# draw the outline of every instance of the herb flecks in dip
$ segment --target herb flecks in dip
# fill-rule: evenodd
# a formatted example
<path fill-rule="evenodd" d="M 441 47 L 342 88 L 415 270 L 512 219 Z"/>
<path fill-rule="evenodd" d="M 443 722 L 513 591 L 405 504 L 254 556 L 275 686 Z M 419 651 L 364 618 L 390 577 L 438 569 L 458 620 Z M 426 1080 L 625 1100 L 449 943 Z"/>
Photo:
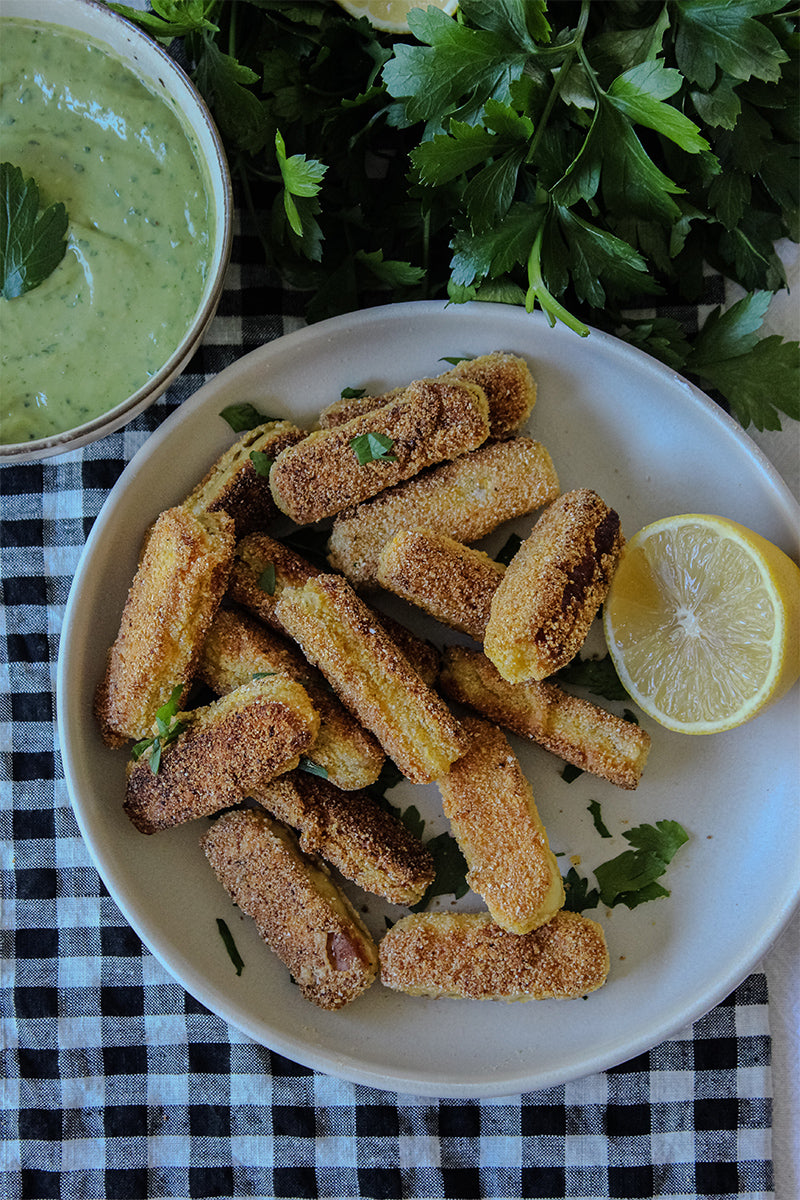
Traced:
<path fill-rule="evenodd" d="M 111 54 L 64 29 L 8 18 L 0 20 L 0 137 L 3 157 L 37 180 L 42 205 L 64 202 L 70 217 L 67 252 L 60 265 L 38 287 L 13 300 L 0 299 L 0 441 L 7 444 L 48 437 L 89 421 L 119 404 L 164 366 L 189 326 L 199 305 L 212 255 L 211 207 L 203 171 L 176 113 Z"/>

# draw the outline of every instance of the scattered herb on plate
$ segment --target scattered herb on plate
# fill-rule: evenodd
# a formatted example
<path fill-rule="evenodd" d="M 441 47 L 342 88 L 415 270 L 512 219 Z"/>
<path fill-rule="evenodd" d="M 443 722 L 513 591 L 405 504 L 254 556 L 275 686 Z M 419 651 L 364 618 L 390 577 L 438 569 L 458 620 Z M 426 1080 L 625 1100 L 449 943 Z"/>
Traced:
<path fill-rule="evenodd" d="M 235 968 L 237 976 L 241 975 L 245 965 L 236 945 L 232 934 L 225 920 L 221 918 L 217 918 L 217 927 L 224 944 L 227 952 Z"/>
<path fill-rule="evenodd" d="M 387 435 L 375 432 L 370 432 L 356 436 L 351 439 L 350 443 L 360 465 L 365 465 L 372 462 L 381 461 L 396 461 L 396 456 L 390 453 L 393 443 L 393 439 Z"/>

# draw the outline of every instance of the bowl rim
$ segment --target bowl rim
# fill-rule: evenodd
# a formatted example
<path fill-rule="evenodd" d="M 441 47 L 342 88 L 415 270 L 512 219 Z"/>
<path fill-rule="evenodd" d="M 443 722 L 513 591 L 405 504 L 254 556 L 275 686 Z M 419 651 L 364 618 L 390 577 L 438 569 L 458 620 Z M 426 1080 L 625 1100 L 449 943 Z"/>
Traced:
<path fill-rule="evenodd" d="M 169 75 L 177 85 L 180 102 L 171 105 L 183 125 L 208 177 L 208 187 L 215 213 L 214 250 L 209 278 L 193 317 L 178 345 L 158 371 L 118 404 L 104 413 L 68 430 L 23 442 L 0 444 L 0 464 L 30 462 L 82 447 L 121 428 L 157 400 L 185 367 L 197 348 L 219 304 L 230 258 L 233 236 L 233 195 L 230 171 L 221 137 L 205 101 L 183 68 L 155 41 L 126 18 L 95 0 L 47 0 L 47 4 L 37 4 L 35 16 L 26 0 L 0 0 L 0 17 L 11 17 L 83 31 L 84 18 L 76 22 L 76 13 L 83 11 L 92 26 L 91 37 L 112 56 L 125 61 L 124 57 L 103 33 L 114 28 L 133 45 L 137 45 Z M 153 84 L 157 72 L 149 69 L 143 73 L 146 83 Z M 198 128 L 208 140 L 207 149 L 202 146 Z M 194 111 L 188 113 L 182 101 L 188 101 Z M 94 29 L 96 19 L 102 28 Z"/>

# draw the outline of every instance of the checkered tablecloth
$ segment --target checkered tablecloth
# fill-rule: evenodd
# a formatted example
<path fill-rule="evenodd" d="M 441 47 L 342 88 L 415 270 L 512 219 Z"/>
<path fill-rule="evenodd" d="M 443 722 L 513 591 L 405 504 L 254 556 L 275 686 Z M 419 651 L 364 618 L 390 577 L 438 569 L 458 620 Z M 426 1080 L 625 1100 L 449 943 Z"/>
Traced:
<path fill-rule="evenodd" d="M 2 879 L 3 1196 L 10 1200 L 219 1197 L 439 1197 L 474 1198 L 716 1196 L 772 1196 L 770 1032 L 765 976 L 754 973 L 720 1006 L 679 1035 L 624 1065 L 557 1088 L 495 1100 L 437 1100 L 376 1090 L 312 1072 L 253 1042 L 206 1010 L 167 974 L 127 925 L 99 878 L 75 822 L 63 778 L 54 713 L 55 665 L 65 604 L 82 546 L 109 490 L 142 442 L 182 400 L 240 355 L 302 323 L 302 305 L 257 267 L 259 249 L 238 235 L 222 305 L 204 346 L 165 398 L 124 430 L 84 449 L 36 464 L 0 467 L 0 575 L 3 592 L 0 646 L 0 832 Z"/>

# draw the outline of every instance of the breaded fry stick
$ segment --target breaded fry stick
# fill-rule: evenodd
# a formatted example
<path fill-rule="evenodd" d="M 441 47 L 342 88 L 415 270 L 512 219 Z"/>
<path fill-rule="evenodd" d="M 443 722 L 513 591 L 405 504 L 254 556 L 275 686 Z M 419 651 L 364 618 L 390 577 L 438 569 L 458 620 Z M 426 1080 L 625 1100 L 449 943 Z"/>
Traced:
<path fill-rule="evenodd" d="M 315 523 L 363 501 L 430 466 L 476 448 L 485 441 L 489 431 L 487 400 L 481 388 L 465 382 L 415 381 L 396 400 L 364 416 L 358 417 L 335 429 L 317 430 L 279 455 L 270 473 L 270 484 L 277 507 L 299 524 Z M 391 437 L 391 455 L 360 463 L 351 440 L 372 433 Z"/>
<path fill-rule="evenodd" d="M 225 511 L 235 520 L 237 538 L 253 529 L 266 528 L 278 515 L 269 485 L 268 474 L 260 474 L 255 467 L 251 453 L 261 454 L 272 460 L 285 448 L 296 443 L 306 436 L 306 432 L 287 421 L 269 421 L 243 434 L 215 463 L 186 499 L 184 506 L 194 513 Z"/>
<path fill-rule="evenodd" d="M 558 479 L 548 450 L 530 438 L 521 437 L 489 444 L 426 472 L 336 517 L 329 542 L 329 562 L 358 586 L 375 585 L 379 555 L 386 542 L 403 529 L 420 528 L 449 536 L 467 544 L 478 541 L 505 521 L 530 513 L 559 495 Z"/>
<path fill-rule="evenodd" d="M 649 752 L 651 739 L 648 733 L 632 722 L 624 720 L 586 700 L 567 693 L 551 681 L 531 681 L 511 684 L 504 680 L 482 652 L 463 647 L 450 646 L 444 650 L 439 685 L 446 696 L 477 711 L 490 720 L 522 737 L 531 739 L 562 759 L 626 789 L 635 789 L 639 783 Z"/>
<path fill-rule="evenodd" d="M 531 412 L 536 400 L 536 384 L 524 359 L 514 355 L 500 351 L 470 359 L 463 360 L 449 371 L 435 378 L 439 380 L 463 379 L 476 384 L 484 390 L 489 406 L 490 438 L 503 438 L 520 428 Z M 403 388 L 396 388 L 380 395 L 341 399 L 326 407 L 320 415 L 320 428 L 334 428 L 357 416 L 363 415 L 385 405 L 402 393 Z"/>
<path fill-rule="evenodd" d="M 463 360 L 454 366 L 450 373 L 452 377 L 464 379 L 481 387 L 486 392 L 490 413 L 490 437 L 503 439 L 518 430 L 528 418 L 536 402 L 537 394 L 536 384 L 524 359 L 512 354 L 498 351 L 490 354 Z"/>
<path fill-rule="evenodd" d="M 602 928 L 590 919 L 568 911 L 561 911 L 548 923 L 523 936 L 508 933 L 495 924 L 488 913 L 418 913 L 402 918 L 385 934 L 379 945 L 381 980 L 388 988 L 416 996 L 512 1001 L 579 998 L 603 986 L 609 972 L 609 957 Z"/>
<path fill-rule="evenodd" d="M 307 658 L 322 671 L 344 704 L 370 729 L 404 775 L 414 783 L 428 783 L 446 773 L 465 746 L 462 731 L 444 703 L 424 682 L 347 581 L 335 575 L 319 575 L 300 588 L 284 588 L 276 608 L 277 617 L 302 648 Z"/>
<path fill-rule="evenodd" d="M 295 644 L 238 610 L 220 609 L 207 635 L 198 667 L 198 677 L 220 696 L 249 681 L 258 673 L 285 675 L 303 685 L 320 719 L 319 731 L 307 757 L 325 770 L 328 779 L 338 788 L 347 790 L 365 788 L 377 780 L 385 759 L 384 753 L 373 735 L 366 731 L 331 691 L 325 679 L 299 652 Z"/>
<path fill-rule="evenodd" d="M 383 548 L 378 563 L 377 580 L 383 587 L 422 609 L 441 622 L 482 642 L 493 596 L 506 569 L 483 552 L 464 545 L 447 536 L 420 529 L 397 533 Z"/>
<path fill-rule="evenodd" d="M 275 608 L 284 586 L 300 586 L 321 572 L 287 546 L 262 532 L 254 532 L 237 542 L 228 591 L 229 598 L 246 608 L 264 622 L 280 632 L 285 632 L 275 615 Z"/>
<path fill-rule="evenodd" d="M 470 740 L 468 750 L 451 768 L 449 774 L 438 781 L 445 814 L 468 865 L 467 883 L 484 899 L 495 922 L 510 933 L 525 934 L 550 920 L 564 904 L 565 895 L 558 864 L 553 854 L 530 787 L 507 740 L 498 727 L 474 716 L 462 721 Z"/>
<path fill-rule="evenodd" d="M 234 551 L 234 525 L 227 513 L 195 515 L 177 506 L 162 513 L 147 534 L 146 546 L 124 606 L 118 633 L 108 655 L 105 673 L 95 692 L 94 709 L 104 741 L 114 747 L 147 736 L 157 713 L 179 684 L 187 690 L 208 628 L 227 587 Z"/>
<path fill-rule="evenodd" d="M 377 949 L 371 936 L 345 895 L 336 886 L 322 863 L 303 856 L 292 833 L 263 813 L 247 809 L 222 815 L 200 842 L 217 877 L 240 910 L 253 919 L 262 938 L 288 968 L 305 998 L 325 1010 L 337 1010 L 358 997 L 373 981 L 377 972 Z"/>
<path fill-rule="evenodd" d="M 492 600 L 490 617 L 485 631 L 484 652 L 508 682 L 543 679 L 570 661 L 583 643 L 598 609 L 604 599 L 624 541 L 618 514 L 590 489 L 579 489 L 564 494 L 547 507 L 512 560 Z"/>
<path fill-rule="evenodd" d="M 367 791 L 342 792 L 325 779 L 297 770 L 284 775 L 257 790 L 253 797 L 274 816 L 299 832 L 301 850 L 310 854 L 316 853 L 361 887 L 396 904 L 410 905 L 419 902 L 436 875 L 432 855 L 397 817 L 380 807 Z"/>
<path fill-rule="evenodd" d="M 176 740 L 163 747 L 158 773 L 154 774 L 147 755 L 129 767 L 124 808 L 134 826 L 145 835 L 236 805 L 253 790 L 283 772 L 295 768 L 318 734 L 319 719 L 303 687 L 281 675 L 247 683 L 210 705 L 179 716 L 187 724 Z"/>

